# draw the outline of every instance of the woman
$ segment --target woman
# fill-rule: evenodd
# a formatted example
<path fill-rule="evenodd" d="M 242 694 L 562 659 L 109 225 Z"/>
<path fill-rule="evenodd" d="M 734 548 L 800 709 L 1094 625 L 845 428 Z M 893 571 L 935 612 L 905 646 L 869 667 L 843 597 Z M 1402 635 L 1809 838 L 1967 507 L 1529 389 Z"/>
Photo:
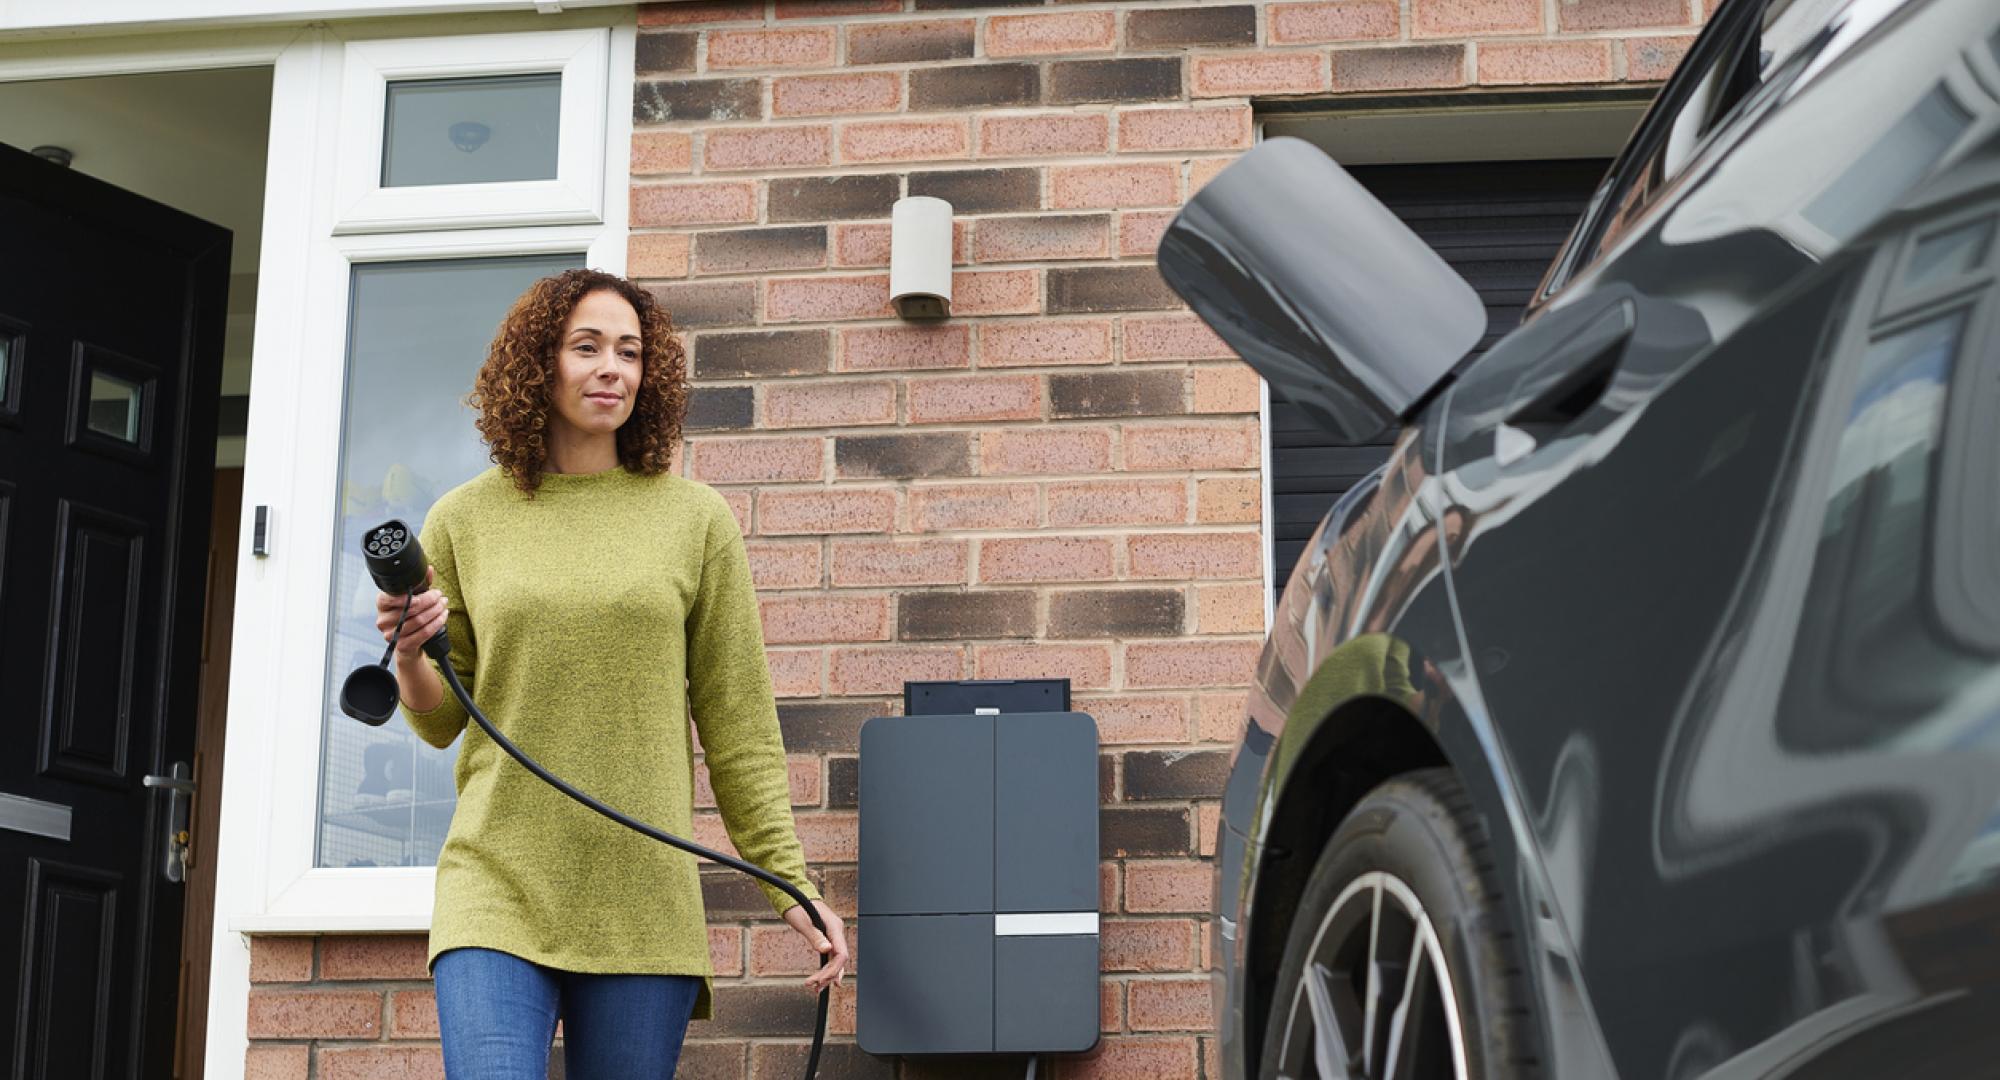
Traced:
<path fill-rule="evenodd" d="M 452 664 L 495 726 L 560 776 L 626 813 L 682 836 L 691 832 L 693 782 L 690 712 L 725 825 L 738 852 L 806 890 L 829 928 L 823 937 L 785 893 L 764 887 L 771 903 L 827 962 L 806 983 L 812 992 L 839 980 L 848 956 L 841 922 L 808 882 L 791 815 L 787 771 L 744 546 L 732 511 L 715 491 L 667 472 L 687 401 L 686 362 L 666 313 L 649 293 L 614 275 L 576 269 L 537 282 L 517 301 L 501 326 L 468 400 L 496 465 L 438 499 L 420 532 L 434 587 L 413 599 L 397 650 L 401 702 L 413 731 L 439 748 L 464 735 L 455 770 L 458 801 L 438 862 L 429 949 L 448 1076 L 492 1080 L 544 1076 L 557 1017 L 564 1022 L 566 1074 L 575 1080 L 672 1076 L 688 1019 L 708 1017 L 710 960 L 696 860 L 575 805 L 506 756 L 469 718 L 420 644 L 448 626 Z M 404 599 L 380 594 L 377 626 L 390 636 Z"/>

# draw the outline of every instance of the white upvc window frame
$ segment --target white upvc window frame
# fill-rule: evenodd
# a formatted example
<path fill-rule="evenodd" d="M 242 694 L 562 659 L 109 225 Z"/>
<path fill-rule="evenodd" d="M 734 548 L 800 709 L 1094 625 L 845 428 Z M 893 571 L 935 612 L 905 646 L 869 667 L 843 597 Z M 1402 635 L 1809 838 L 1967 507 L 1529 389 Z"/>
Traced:
<path fill-rule="evenodd" d="M 585 265 L 622 274 L 626 261 L 631 82 L 607 79 L 608 71 L 631 70 L 636 33 L 631 25 L 398 39 L 343 40 L 335 30 L 280 57 L 274 76 L 273 125 L 261 286 L 246 455 L 245 504 L 273 506 L 275 552 L 264 559 L 243 555 L 236 628 L 239 661 L 232 664 L 229 782 L 232 797 L 244 781 L 259 788 L 251 798 L 227 800 L 229 813 L 256 809 L 255 839 L 230 829 L 230 855 L 255 854 L 234 894 L 218 892 L 218 921 L 235 933 L 427 931 L 436 877 L 433 867 L 327 868 L 315 866 L 325 723 L 351 722 L 327 715 L 328 624 L 336 528 L 351 286 L 354 266 L 379 262 L 583 252 Z M 562 181 L 401 189 L 424 194 L 402 205 L 352 201 L 351 161 L 378 178 L 386 82 L 401 74 L 474 77 L 533 70 L 552 56 L 564 62 L 563 155 L 575 139 L 595 156 L 588 166 L 565 164 Z M 259 761 L 236 756 L 240 727 L 266 725 Z M 311 177 L 287 175 L 285 159 L 342 163 Z M 588 213 L 568 185 L 576 170 L 589 175 Z M 309 116 L 311 130 L 280 132 L 280 118 Z M 502 194 L 467 212 L 488 186 Z M 356 205 L 393 208 L 361 217 Z M 365 155 L 357 143 L 365 137 L 377 142 Z M 422 56 L 421 67 L 397 59 Z"/>
<path fill-rule="evenodd" d="M 532 225 L 602 223 L 606 205 L 606 88 L 611 35 L 601 28 L 517 34 L 473 34 L 448 37 L 352 42 L 344 48 L 335 192 L 336 234 Z M 544 180 L 386 187 L 382 185 L 387 87 L 394 81 L 558 73 L 561 78 L 556 178 Z"/>
<path fill-rule="evenodd" d="M 484 16 L 526 12 L 547 13 L 629 5 L 631 0 L 87 0 L 9 0 L 0 6 L 0 33 L 16 31 L 115 32 L 147 32 L 170 28 L 227 27 L 300 23 L 316 20 L 350 20 L 382 17 L 425 16 L 447 13 Z M 228 40 L 224 46 L 233 48 L 238 42 Z"/>
<path fill-rule="evenodd" d="M 285 591 L 299 598 L 276 612 L 275 638 L 287 644 L 275 654 L 269 681 L 270 715 L 282 718 L 273 732 L 277 778 L 265 802 L 270 831 L 260 909 L 237 914 L 231 925 L 238 930 L 281 932 L 428 930 L 432 909 L 435 867 L 324 868 L 316 865 L 326 724 L 355 722 L 327 712 L 329 603 L 335 566 L 331 541 L 337 531 L 344 412 L 326 405 L 346 399 L 350 295 L 355 267 L 402 261 L 485 258 L 582 252 L 584 265 L 600 268 L 622 266 L 625 244 L 622 225 L 614 238 L 602 226 L 554 226 L 331 236 L 307 256 L 307 291 L 313 299 L 300 325 L 298 392 L 291 415 L 293 451 L 286 497 L 289 567 Z M 441 411 L 439 423 L 470 422 L 460 411 Z"/>

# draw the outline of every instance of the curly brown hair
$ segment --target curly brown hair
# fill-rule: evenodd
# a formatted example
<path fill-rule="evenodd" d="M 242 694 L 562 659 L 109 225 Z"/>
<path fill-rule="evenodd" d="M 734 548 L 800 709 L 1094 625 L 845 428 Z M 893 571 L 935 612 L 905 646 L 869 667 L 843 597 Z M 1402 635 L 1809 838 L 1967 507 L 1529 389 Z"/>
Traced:
<path fill-rule="evenodd" d="M 627 471 L 648 476 L 665 472 L 680 441 L 688 394 L 687 362 L 668 313 L 650 292 L 617 275 L 586 269 L 573 269 L 537 281 L 514 302 L 501 324 L 465 403 L 478 412 L 476 424 L 494 462 L 511 475 L 517 488 L 532 497 L 546 469 L 548 449 L 546 435 L 562 330 L 581 298 L 600 290 L 611 290 L 631 304 L 640 319 L 643 370 L 632 414 L 615 432 L 618 460 Z"/>

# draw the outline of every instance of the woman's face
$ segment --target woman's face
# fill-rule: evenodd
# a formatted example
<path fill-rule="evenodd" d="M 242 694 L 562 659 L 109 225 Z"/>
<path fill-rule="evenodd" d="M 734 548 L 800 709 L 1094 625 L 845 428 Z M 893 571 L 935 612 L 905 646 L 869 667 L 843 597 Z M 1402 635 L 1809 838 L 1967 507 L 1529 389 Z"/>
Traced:
<path fill-rule="evenodd" d="M 613 290 L 601 289 L 582 296 L 565 323 L 559 345 L 555 406 L 559 416 L 585 435 L 613 434 L 632 413 L 643 370 L 640 318 L 631 304 Z"/>

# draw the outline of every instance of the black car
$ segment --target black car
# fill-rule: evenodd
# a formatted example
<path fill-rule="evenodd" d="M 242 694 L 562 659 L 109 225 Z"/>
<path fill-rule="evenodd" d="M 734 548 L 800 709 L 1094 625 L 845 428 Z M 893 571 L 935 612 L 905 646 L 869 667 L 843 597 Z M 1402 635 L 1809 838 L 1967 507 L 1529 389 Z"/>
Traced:
<path fill-rule="evenodd" d="M 1643 121 L 1545 278 L 1525 323 L 1466 364 L 1486 319 L 1473 291 L 1324 154 L 1297 140 L 1267 141 L 1220 175 L 1177 217 L 1160 250 L 1162 275 L 1275 389 L 1346 439 L 1399 431 L 1389 462 L 1331 508 L 1282 594 L 1225 797 L 1217 884 L 1218 1018 L 1227 1077 L 1885 1078 L 2000 1077 L 2000 236 L 2000 6 L 1992 0 L 1725 0 Z"/>

